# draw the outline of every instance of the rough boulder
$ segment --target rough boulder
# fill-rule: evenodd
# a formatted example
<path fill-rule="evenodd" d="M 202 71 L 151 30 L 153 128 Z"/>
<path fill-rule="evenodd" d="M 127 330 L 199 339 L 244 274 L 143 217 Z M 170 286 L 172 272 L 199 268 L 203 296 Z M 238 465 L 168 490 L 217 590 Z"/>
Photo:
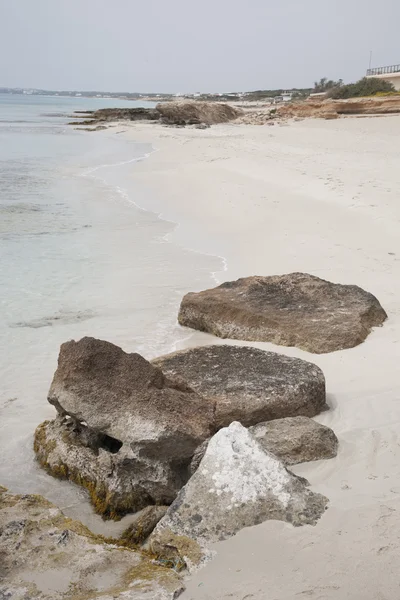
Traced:
<path fill-rule="evenodd" d="M 176 101 L 172 102 L 161 103 L 156 106 L 156 109 L 160 114 L 164 123 L 177 125 L 196 124 L 202 123 L 209 125 L 228 122 L 233 120 L 242 115 L 243 111 L 235 107 L 225 103 L 193 101 Z"/>
<path fill-rule="evenodd" d="M 305 480 L 298 477 L 288 471 L 281 461 L 265 450 L 243 426 L 235 422 L 228 427 L 220 430 L 210 441 L 207 449 L 198 469 L 180 493 L 163 518 L 158 524 L 149 540 L 152 547 L 157 548 L 166 540 L 167 551 L 174 544 L 174 540 L 193 539 L 202 546 L 232 536 L 242 528 L 258 524 L 269 519 L 284 520 L 296 526 L 307 524 L 315 524 L 325 510 L 328 500 L 324 496 L 314 493 L 307 489 Z"/>
<path fill-rule="evenodd" d="M 249 428 L 250 432 L 265 450 L 270 452 L 279 458 L 287 465 L 317 460 L 333 458 L 337 455 L 338 440 L 335 434 L 330 428 L 320 424 L 309 418 L 300 416 L 292 417 L 261 423 Z"/>
<path fill-rule="evenodd" d="M 127 512 L 135 512 L 150 504 L 170 504 L 189 477 L 188 466 L 197 446 L 214 432 L 214 403 L 201 397 L 183 383 L 164 376 L 162 372 L 138 354 L 127 354 L 113 344 L 92 338 L 84 338 L 78 342 L 72 341 L 61 345 L 58 366 L 48 396 L 49 401 L 59 412 L 56 420 L 40 425 L 36 431 L 34 447 L 40 463 L 54 475 L 68 478 L 88 488 L 97 511 L 107 517 L 115 518 Z"/>
<path fill-rule="evenodd" d="M 318 423 L 307 417 L 291 417 L 260 423 L 247 429 L 265 450 L 272 453 L 286 465 L 293 465 L 299 463 L 332 458 L 337 456 L 338 440 L 334 432 L 329 428 Z M 208 439 L 197 448 L 190 466 L 191 475 L 197 470 L 208 446 Z"/>
<path fill-rule="evenodd" d="M 32 495 L 12 495 L 0 487 L 0 598 L 20 600 L 69 600 L 89 598 L 136 600 L 174 600 L 183 588 L 180 576 L 173 570 L 158 565 L 156 561 L 136 550 L 121 547 L 119 540 L 106 540 L 100 536 L 96 536 L 80 523 L 65 517 L 58 508 L 40 496 Z"/>
<path fill-rule="evenodd" d="M 294 346 L 315 353 L 324 353 L 353 347 L 363 342 L 373 327 L 381 325 L 387 317 L 381 305 L 373 295 L 354 285 L 344 285 L 332 283 L 311 275 L 302 273 L 266 277 L 254 276 L 225 283 L 215 288 L 196 293 L 189 293 L 182 300 L 179 315 L 179 324 L 208 332 L 220 337 L 253 341 L 269 342 L 286 346 Z"/>
<path fill-rule="evenodd" d="M 264 421 L 297 415 L 314 416 L 320 413 L 326 405 L 324 376 L 319 367 L 306 361 L 250 347 L 223 345 L 213 345 L 194 348 L 177 352 L 155 359 L 152 364 L 161 369 L 166 376 L 176 379 L 180 378 L 205 399 L 215 403 L 215 420 L 217 428 L 228 426 L 233 421 L 239 421 L 242 425 L 249 426 Z"/>

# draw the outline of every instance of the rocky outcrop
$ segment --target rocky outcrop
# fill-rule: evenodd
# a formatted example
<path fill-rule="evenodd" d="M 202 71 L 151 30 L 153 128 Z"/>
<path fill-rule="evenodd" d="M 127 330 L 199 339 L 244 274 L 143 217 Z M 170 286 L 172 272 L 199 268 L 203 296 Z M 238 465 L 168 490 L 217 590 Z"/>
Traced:
<path fill-rule="evenodd" d="M 155 359 L 152 364 L 161 369 L 165 375 L 174 379 L 180 378 L 205 399 L 215 403 L 215 422 L 217 428 L 228 426 L 233 421 L 238 421 L 246 426 L 254 425 L 262 421 L 297 415 L 314 416 L 320 413 L 326 406 L 325 391 L 325 380 L 322 371 L 315 365 L 306 361 L 250 347 L 223 345 L 214 345 L 188 349 Z"/>
<path fill-rule="evenodd" d="M 215 102 L 185 101 L 175 101 L 171 102 L 160 103 L 154 108 L 144 108 L 140 107 L 130 108 L 106 108 L 93 111 L 89 114 L 80 115 L 77 110 L 76 117 L 83 119 L 80 121 L 71 121 L 69 125 L 88 125 L 95 126 L 101 124 L 119 121 L 157 121 L 167 125 L 181 126 L 192 125 L 202 129 L 214 124 L 230 122 L 243 114 L 242 110 L 228 104 Z"/>
<path fill-rule="evenodd" d="M 337 456 L 338 440 L 334 432 L 329 428 L 318 423 L 307 417 L 291 417 L 260 423 L 248 429 L 251 434 L 265 450 L 273 454 L 286 465 L 293 465 L 299 463 L 332 458 Z M 208 439 L 197 448 L 190 466 L 191 475 L 197 470 L 208 446 Z"/>
<path fill-rule="evenodd" d="M 258 424 L 249 428 L 249 431 L 265 450 L 269 451 L 280 459 L 287 465 L 291 465 L 304 462 L 334 458 L 337 454 L 338 440 L 335 434 L 330 428 L 320 424 L 307 417 L 298 416 L 275 420 Z"/>
<path fill-rule="evenodd" d="M 224 338 L 269 342 L 286 346 L 294 346 L 315 353 L 324 353 L 354 347 L 364 341 L 373 327 L 381 325 L 387 317 L 381 305 L 373 295 L 354 285 L 344 285 L 332 283 L 311 275 L 302 273 L 266 277 L 254 276 L 225 283 L 215 288 L 197 293 L 189 293 L 182 300 L 179 315 L 180 324 Z"/>
<path fill-rule="evenodd" d="M 295 117 L 312 118 L 336 118 L 341 115 L 370 115 L 393 114 L 400 113 L 400 96 L 388 96 L 384 97 L 365 97 L 340 100 L 326 99 L 321 100 L 313 99 L 301 102 L 286 103 L 280 106 L 277 110 L 277 116 L 281 118 Z"/>
<path fill-rule="evenodd" d="M 193 101 L 176 101 L 172 102 L 161 103 L 156 106 L 156 110 L 159 112 L 164 123 L 176 125 L 191 125 L 203 123 L 209 125 L 228 122 L 233 120 L 242 115 L 243 111 L 231 105 L 225 103 Z"/>
<path fill-rule="evenodd" d="M 122 547 L 118 540 L 108 540 L 93 534 L 80 523 L 64 516 L 58 508 L 38 495 L 10 495 L 4 488 L 0 488 L 0 598 L 22 600 L 67 600 L 96 598 L 134 600 L 174 600 L 183 589 L 181 578 L 175 570 L 163 567 L 156 559 L 136 550 Z"/>
<path fill-rule="evenodd" d="M 227 428 L 222 429 L 210 440 L 205 454 L 198 469 L 180 493 L 152 534 L 149 539 L 151 546 L 159 549 L 165 539 L 173 540 L 181 536 L 193 539 L 202 546 L 212 542 L 225 539 L 233 535 L 243 528 L 257 524 L 269 519 L 284 520 L 296 526 L 307 524 L 315 524 L 325 510 L 328 501 L 324 496 L 314 493 L 307 489 L 305 480 L 297 477 L 285 468 L 282 462 L 264 449 L 244 427 L 238 423 L 233 423 Z"/>
<path fill-rule="evenodd" d="M 196 447 L 214 432 L 214 403 L 199 396 L 185 384 L 164 376 L 162 372 L 138 354 L 128 354 L 110 343 L 92 338 L 84 338 L 78 342 L 72 341 L 61 345 L 58 366 L 47 399 L 57 409 L 58 419 L 43 424 L 36 430 L 34 446 L 39 462 L 54 475 L 68 478 L 88 488 L 96 510 L 106 517 L 117 518 L 123 514 L 137 511 L 151 504 L 170 504 L 189 477 L 188 466 Z"/>
<path fill-rule="evenodd" d="M 103 123 L 126 120 L 129 121 L 158 121 L 160 118 L 160 114 L 156 109 L 150 108 L 134 107 L 136 108 L 105 108 L 92 111 L 90 115 L 85 114 L 82 121 L 73 121 L 68 124 L 73 125 L 96 125 L 99 123 Z M 79 110 L 75 112 L 78 115 Z"/>

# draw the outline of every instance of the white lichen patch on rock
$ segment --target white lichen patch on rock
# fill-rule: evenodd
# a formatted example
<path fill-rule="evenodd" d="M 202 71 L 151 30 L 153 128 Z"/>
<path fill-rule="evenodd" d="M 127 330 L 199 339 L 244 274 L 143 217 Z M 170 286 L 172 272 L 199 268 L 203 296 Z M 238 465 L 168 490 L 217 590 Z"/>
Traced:
<path fill-rule="evenodd" d="M 281 462 L 271 454 L 265 452 L 255 440 L 249 435 L 240 435 L 243 428 L 239 423 L 232 423 L 230 427 L 224 430 L 224 434 L 214 436 L 208 446 L 210 454 L 202 463 L 201 472 L 205 475 L 209 473 L 207 465 L 211 458 L 214 462 L 213 466 L 216 470 L 211 477 L 214 486 L 210 489 L 210 493 L 231 495 L 230 504 L 234 506 L 238 506 L 243 503 L 254 502 L 265 492 L 266 487 L 286 507 L 290 499 L 290 495 L 286 490 L 291 476 Z M 241 476 L 239 480 L 232 477 L 233 472 L 240 472 Z M 248 470 L 249 460 L 253 467 L 252 471 Z"/>

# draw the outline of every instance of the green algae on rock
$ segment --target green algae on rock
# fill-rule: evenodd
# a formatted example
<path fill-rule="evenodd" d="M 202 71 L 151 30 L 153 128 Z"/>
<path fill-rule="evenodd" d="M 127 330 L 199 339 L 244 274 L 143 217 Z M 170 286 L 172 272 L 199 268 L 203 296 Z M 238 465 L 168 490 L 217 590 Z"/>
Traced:
<path fill-rule="evenodd" d="M 0 487 L 0 544 L 1 566 L 0 597 L 16 597 L 26 600 L 87 600 L 100 597 L 129 600 L 173 600 L 183 589 L 181 577 L 173 570 L 159 565 L 146 553 L 118 546 L 118 540 L 108 540 L 92 533 L 80 523 L 66 517 L 57 507 L 38 495 L 12 495 Z"/>

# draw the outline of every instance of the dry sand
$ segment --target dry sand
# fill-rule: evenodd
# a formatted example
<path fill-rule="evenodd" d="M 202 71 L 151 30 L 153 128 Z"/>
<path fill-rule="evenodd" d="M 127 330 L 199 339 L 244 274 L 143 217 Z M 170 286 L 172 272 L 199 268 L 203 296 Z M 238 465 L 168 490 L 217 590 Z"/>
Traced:
<path fill-rule="evenodd" d="M 307 598 L 314 600 L 398 600 L 400 596 L 400 387 L 399 382 L 400 340 L 400 179 L 399 155 L 400 117 L 328 120 L 312 120 L 271 127 L 224 125 L 202 131 L 191 129 L 170 129 L 152 125 L 121 126 L 120 131 L 135 140 L 151 141 L 158 152 L 131 169 L 135 184 L 141 184 L 146 207 L 179 224 L 172 237 L 187 247 L 226 258 L 215 276 L 220 282 L 252 274 L 269 275 L 302 270 L 336 282 L 357 284 L 376 295 L 389 315 L 389 320 L 369 336 L 365 343 L 354 349 L 317 356 L 295 349 L 263 344 L 253 345 L 310 360 L 321 366 L 326 376 L 330 409 L 316 419 L 334 429 L 341 443 L 337 459 L 297 466 L 293 470 L 309 479 L 312 489 L 329 497 L 331 506 L 316 526 L 294 527 L 277 521 L 242 530 L 236 537 L 215 546 L 216 558 L 190 580 L 181 600 L 283 600 Z M 210 335 L 188 332 L 187 346 L 222 342 Z"/>

